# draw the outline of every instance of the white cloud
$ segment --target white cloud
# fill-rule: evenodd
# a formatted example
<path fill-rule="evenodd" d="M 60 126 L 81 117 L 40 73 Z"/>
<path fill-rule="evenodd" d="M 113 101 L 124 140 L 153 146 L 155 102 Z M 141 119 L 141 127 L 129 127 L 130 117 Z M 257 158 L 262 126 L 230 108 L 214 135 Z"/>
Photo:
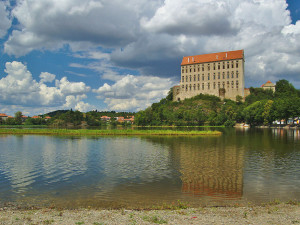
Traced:
<path fill-rule="evenodd" d="M 25 0 L 17 2 L 17 6 L 12 11 L 13 16 L 18 20 L 21 26 L 21 30 L 14 31 L 5 45 L 5 52 L 18 56 L 23 55 L 29 52 L 33 49 L 39 49 L 44 48 L 48 49 L 60 47 L 64 43 L 86 42 L 96 44 L 100 44 L 103 46 L 114 47 L 127 44 L 135 40 L 139 31 L 139 16 L 140 10 L 143 10 L 145 4 L 150 5 L 154 5 L 145 1 L 129 0 L 125 3 L 120 0 L 103 1 L 87 0 L 42 0 Z"/>
<path fill-rule="evenodd" d="M 223 0 L 213 0 L 215 1 L 207 0 L 198 1 L 180 0 L 165 0 L 164 5 L 158 8 L 154 16 L 150 19 L 144 18 L 141 19 L 141 26 L 148 30 L 156 32 L 168 33 L 172 35 L 178 35 L 182 34 L 187 35 L 223 35 L 229 33 L 235 33 L 237 24 L 230 20 L 230 3 L 228 4 Z"/>
<path fill-rule="evenodd" d="M 5 1 L 1 1 L 0 4 L 0 38 L 4 37 L 6 35 L 7 31 L 11 26 L 11 20 L 9 16 L 9 14 L 7 10 L 7 6 L 9 3 Z"/>
<path fill-rule="evenodd" d="M 40 82 L 38 82 L 33 78 L 31 73 L 23 63 L 14 61 L 15 62 L 7 62 L 5 71 L 7 75 L 0 79 L 0 106 L 6 106 L 11 110 L 17 107 L 25 109 L 32 108 L 31 111 L 36 111 L 33 109 L 42 107 L 51 109 L 53 108 L 68 107 L 77 109 L 87 109 L 93 107 L 88 104 L 81 101 L 86 98 L 86 94 L 91 90 L 84 82 L 69 82 L 65 76 L 60 80 L 55 80 L 56 86 L 47 86 L 45 82 L 51 82 L 55 79 L 55 75 L 46 72 L 40 73 Z"/>
<path fill-rule="evenodd" d="M 162 98 L 166 96 L 170 88 L 174 84 L 171 79 L 147 76 L 139 76 L 127 75 L 113 84 L 114 85 L 110 85 L 106 83 L 104 85 L 93 91 L 98 94 L 98 98 L 105 99 L 105 103 L 107 103 L 109 110 L 126 111 L 135 111 L 139 110 L 144 109 L 149 106 L 154 102 L 158 102 Z"/>
<path fill-rule="evenodd" d="M 179 81 L 180 67 L 180 62 L 183 56 L 231 50 L 244 49 L 246 58 L 246 84 L 257 85 L 270 79 L 274 81 L 284 78 L 288 79 L 292 82 L 299 80 L 300 64 L 300 22 L 298 21 L 295 25 L 291 24 L 290 13 L 287 9 L 287 4 L 285 0 L 200 0 L 196 1 L 180 0 L 159 0 L 155 1 L 137 0 L 129 0 L 125 3 L 120 0 L 103 1 L 87 0 L 23 0 L 17 2 L 16 7 L 12 10 L 12 14 L 19 22 L 19 30 L 14 29 L 4 46 L 4 51 L 9 54 L 19 56 L 24 55 L 33 50 L 48 49 L 52 50 L 60 48 L 68 44 L 74 57 L 93 60 L 93 62 L 85 65 L 81 64 L 71 64 L 70 66 L 92 69 L 100 74 L 102 79 L 116 82 L 124 77 L 117 69 L 136 69 L 143 75 L 166 77 L 176 77 Z M 4 14 L 8 17 L 8 13 Z"/>
<path fill-rule="evenodd" d="M 46 72 L 42 72 L 39 77 L 40 77 L 40 81 L 41 83 L 50 82 L 50 83 L 54 81 L 56 76 L 53 74 Z"/>

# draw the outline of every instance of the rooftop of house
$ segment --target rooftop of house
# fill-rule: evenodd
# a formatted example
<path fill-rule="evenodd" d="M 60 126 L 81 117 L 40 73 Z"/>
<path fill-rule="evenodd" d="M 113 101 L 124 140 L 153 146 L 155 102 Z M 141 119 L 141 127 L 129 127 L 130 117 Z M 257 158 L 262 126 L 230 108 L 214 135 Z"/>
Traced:
<path fill-rule="evenodd" d="M 0 113 L 0 117 L 7 117 L 9 116 L 4 113 Z"/>
<path fill-rule="evenodd" d="M 183 59 L 181 65 L 186 65 L 202 63 L 209 62 L 215 62 L 228 60 L 239 59 L 243 59 L 244 57 L 244 50 L 235 50 L 237 51 L 233 51 L 214 53 L 200 55 L 188 56 L 183 57 Z"/>
<path fill-rule="evenodd" d="M 275 83 L 274 85 L 271 81 L 267 81 L 266 83 L 261 85 L 261 87 L 275 87 Z"/>

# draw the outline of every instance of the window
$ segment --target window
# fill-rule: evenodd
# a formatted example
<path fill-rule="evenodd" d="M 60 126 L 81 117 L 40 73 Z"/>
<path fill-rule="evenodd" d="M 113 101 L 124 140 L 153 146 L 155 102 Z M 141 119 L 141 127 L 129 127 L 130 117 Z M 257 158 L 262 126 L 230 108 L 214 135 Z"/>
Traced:
<path fill-rule="evenodd" d="M 182 76 L 182 82 L 184 82 L 184 76 Z"/>
<path fill-rule="evenodd" d="M 222 73 L 222 78 L 225 79 L 225 72 Z"/>
<path fill-rule="evenodd" d="M 200 90 L 200 84 L 198 82 L 198 90 Z"/>
<path fill-rule="evenodd" d="M 227 69 L 229 69 L 229 62 L 227 62 Z"/>
<path fill-rule="evenodd" d="M 204 65 L 202 65 L 202 71 L 204 71 Z"/>
<path fill-rule="evenodd" d="M 200 71 L 200 67 L 198 65 L 198 73 Z"/>
<path fill-rule="evenodd" d="M 232 90 L 234 87 L 234 81 L 231 82 Z"/>
<path fill-rule="evenodd" d="M 220 89 L 220 82 L 218 82 L 218 89 Z"/>
<path fill-rule="evenodd" d="M 220 70 L 220 63 L 218 63 L 218 70 Z"/>
<path fill-rule="evenodd" d="M 213 70 L 216 70 L 216 66 L 214 62 L 213 65 Z"/>
<path fill-rule="evenodd" d="M 229 81 L 227 81 L 227 87 L 229 90 Z"/>
<path fill-rule="evenodd" d="M 187 68 L 186 70 L 186 74 L 188 72 Z"/>
<path fill-rule="evenodd" d="M 223 82 L 222 85 L 223 88 L 225 88 L 225 82 Z"/>
<path fill-rule="evenodd" d="M 218 72 L 218 79 L 220 79 L 220 72 Z"/>
<path fill-rule="evenodd" d="M 210 83 L 208 83 L 208 90 L 210 90 Z"/>
<path fill-rule="evenodd" d="M 194 65 L 194 72 L 196 72 L 196 69 Z"/>
<path fill-rule="evenodd" d="M 186 76 L 186 82 L 188 82 L 188 76 Z"/>
<path fill-rule="evenodd" d="M 202 81 L 204 81 L 204 74 L 202 74 Z"/>
<path fill-rule="evenodd" d="M 190 92 L 192 89 L 192 85 L 190 83 Z"/>
<path fill-rule="evenodd" d="M 208 72 L 210 69 L 210 64 L 208 64 Z"/>
<path fill-rule="evenodd" d="M 231 62 L 232 68 L 234 68 L 234 62 L 233 61 Z"/>
<path fill-rule="evenodd" d="M 190 83 L 192 81 L 191 74 L 190 76 Z"/>
<path fill-rule="evenodd" d="M 186 85 L 186 91 L 188 91 L 188 85 Z"/>
<path fill-rule="evenodd" d="M 190 67 L 190 72 L 192 72 L 192 69 Z"/>
<path fill-rule="evenodd" d="M 240 62 L 236 61 L 236 68 L 238 68 L 239 63 Z"/>
<path fill-rule="evenodd" d="M 200 74 L 198 74 L 198 81 L 200 81 Z"/>
<path fill-rule="evenodd" d="M 229 79 L 229 71 L 227 71 L 227 79 Z"/>
<path fill-rule="evenodd" d="M 208 80 L 210 80 L 210 74 L 208 72 Z"/>
<path fill-rule="evenodd" d="M 202 83 L 202 90 L 204 90 L 204 83 Z"/>
<path fill-rule="evenodd" d="M 215 81 L 213 84 L 213 89 L 217 88 L 216 87 Z"/>
<path fill-rule="evenodd" d="M 225 62 L 223 62 L 223 69 L 225 69 Z"/>
<path fill-rule="evenodd" d="M 196 84 L 194 84 L 194 90 L 196 90 Z"/>
<path fill-rule="evenodd" d="M 231 78 L 234 78 L 234 71 L 232 71 L 231 74 Z"/>
<path fill-rule="evenodd" d="M 236 86 L 237 90 L 239 86 L 239 82 L 237 81 L 236 81 Z"/>
<path fill-rule="evenodd" d="M 236 71 L 236 78 L 238 78 L 239 73 L 240 72 Z"/>
<path fill-rule="evenodd" d="M 196 75 L 194 75 L 194 81 L 196 81 Z"/>
<path fill-rule="evenodd" d="M 215 80 L 216 76 L 214 72 L 213 77 L 214 81 Z"/>
<path fill-rule="evenodd" d="M 184 73 L 184 69 L 182 69 L 182 73 Z"/>

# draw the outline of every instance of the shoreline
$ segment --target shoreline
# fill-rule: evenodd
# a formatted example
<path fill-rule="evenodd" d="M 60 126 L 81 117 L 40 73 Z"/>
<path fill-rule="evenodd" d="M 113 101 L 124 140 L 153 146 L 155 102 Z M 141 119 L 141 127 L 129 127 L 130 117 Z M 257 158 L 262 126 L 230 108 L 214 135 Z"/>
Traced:
<path fill-rule="evenodd" d="M 27 209 L 0 208 L 0 224 L 300 224 L 300 207 L 299 203 L 270 203 L 263 206 L 254 205 L 242 206 L 207 207 L 181 209 L 145 210 L 111 209 L 93 209 L 87 208 L 73 209 L 55 209 L 51 208 Z"/>
<path fill-rule="evenodd" d="M 167 130 L 134 130 L 130 129 L 120 130 L 98 130 L 76 129 L 4 129 L 0 128 L 0 134 L 19 135 L 25 134 L 28 135 L 64 135 L 87 136 L 217 136 L 223 133 L 219 131 L 189 131 Z"/>

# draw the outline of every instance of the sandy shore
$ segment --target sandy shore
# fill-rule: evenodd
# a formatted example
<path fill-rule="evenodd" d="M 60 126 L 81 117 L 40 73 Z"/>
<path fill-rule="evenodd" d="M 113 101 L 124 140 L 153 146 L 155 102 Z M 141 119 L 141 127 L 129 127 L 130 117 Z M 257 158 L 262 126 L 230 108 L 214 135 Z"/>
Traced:
<path fill-rule="evenodd" d="M 172 210 L 125 210 L 127 209 L 113 210 L 79 209 L 73 210 L 63 210 L 43 208 L 44 209 L 19 210 L 2 208 L 0 212 L 0 224 L 90 224 L 94 225 L 101 224 L 261 224 L 300 224 L 300 205 L 284 204 L 282 203 L 277 205 L 237 207 L 213 207 L 195 208 Z"/>

